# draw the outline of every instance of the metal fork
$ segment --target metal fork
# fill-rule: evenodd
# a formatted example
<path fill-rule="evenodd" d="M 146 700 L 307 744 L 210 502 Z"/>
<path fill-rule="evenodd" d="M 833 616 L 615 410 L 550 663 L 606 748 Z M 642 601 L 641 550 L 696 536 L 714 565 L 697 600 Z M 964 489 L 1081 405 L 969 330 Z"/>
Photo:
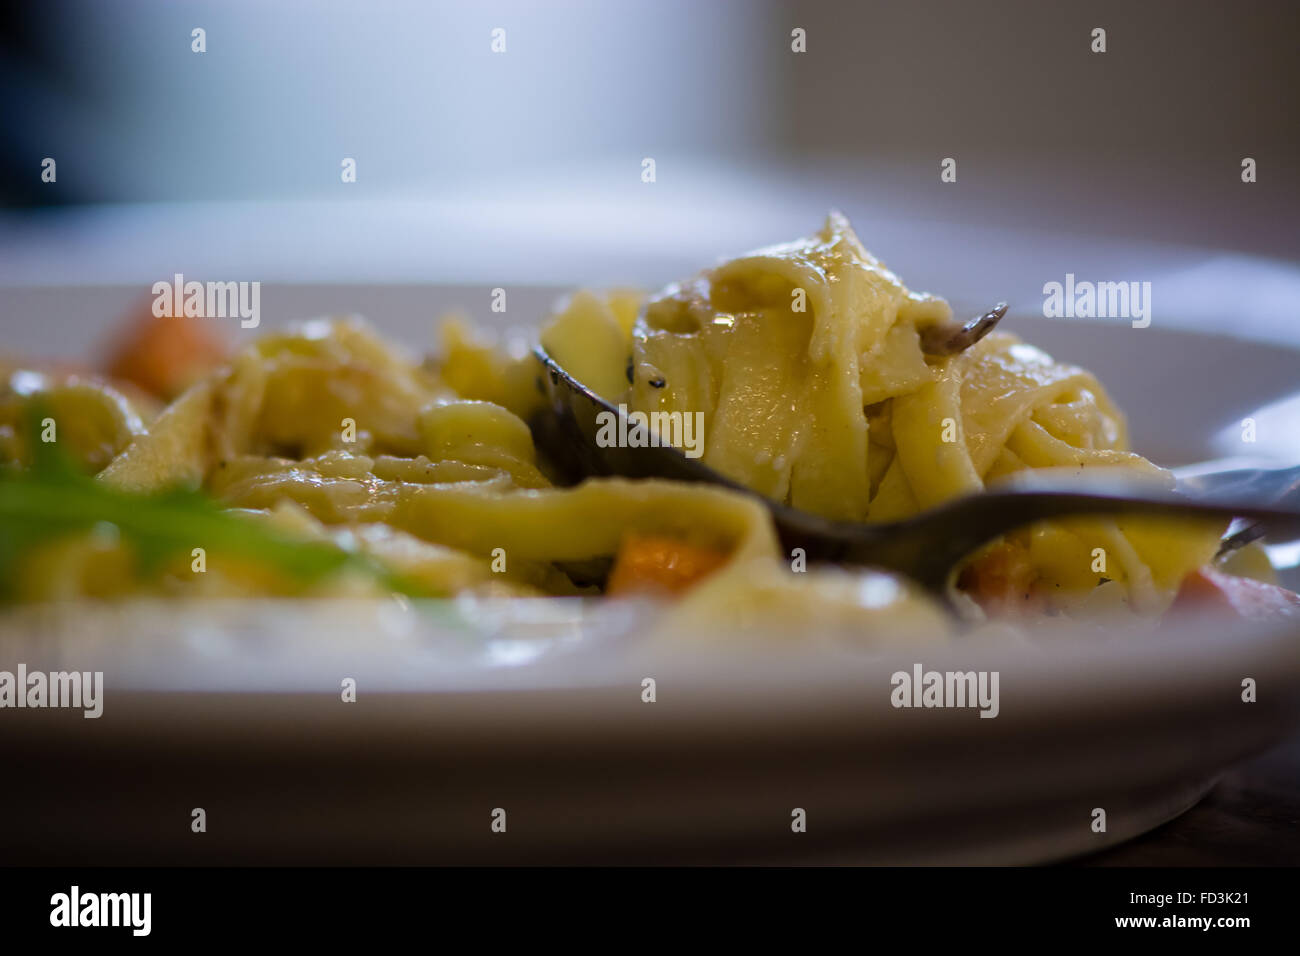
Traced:
<path fill-rule="evenodd" d="M 548 399 L 547 409 L 532 422 L 535 440 L 571 481 L 596 474 L 706 482 L 758 498 L 768 507 L 785 548 L 803 548 L 809 559 L 868 565 L 900 572 L 933 592 L 942 593 L 959 563 L 980 546 L 1011 530 L 1046 519 L 1086 515 L 1149 515 L 1175 518 L 1250 519 L 1280 542 L 1300 537 L 1300 509 L 1283 492 L 1300 480 L 1295 468 L 1281 474 L 1261 472 L 1213 481 L 1204 476 L 1198 486 L 1184 482 L 1184 491 L 1201 491 L 1200 497 L 1154 489 L 1146 482 L 1117 473 L 1080 476 L 1026 471 L 1001 487 L 954 500 L 906 520 L 877 524 L 834 521 L 769 500 L 670 446 L 602 447 L 596 440 L 599 413 L 620 415 L 616 408 L 573 377 L 540 346 L 534 350 L 542 369 L 541 385 Z"/>

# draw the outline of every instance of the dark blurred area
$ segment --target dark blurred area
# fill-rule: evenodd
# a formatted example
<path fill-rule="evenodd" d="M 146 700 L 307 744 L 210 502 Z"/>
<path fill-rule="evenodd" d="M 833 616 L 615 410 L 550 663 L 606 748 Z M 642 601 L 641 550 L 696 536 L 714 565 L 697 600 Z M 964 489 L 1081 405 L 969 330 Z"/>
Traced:
<path fill-rule="evenodd" d="M 903 4 L 786 4 L 783 17 L 805 21 L 818 40 L 818 56 L 789 58 L 788 147 L 803 156 L 855 157 L 890 156 L 913 169 L 904 188 L 932 178 L 937 156 L 958 156 L 961 173 L 992 185 L 954 191 L 955 214 L 1035 222 L 1047 227 L 1100 226 L 1106 221 L 1127 234 L 1295 256 L 1300 252 L 1300 60 L 1300 5 L 1290 0 L 1238 3 L 1209 0 L 1103 0 L 1081 4 L 1007 0 L 977 3 L 920 0 Z M 1258 182 L 1243 189 L 1240 161 L 1248 155 L 1258 162 Z M 1094 27 L 1106 29 L 1106 53 L 1092 53 L 1089 40 Z M 1005 201 L 1018 191 L 1029 200 L 1010 211 Z"/>

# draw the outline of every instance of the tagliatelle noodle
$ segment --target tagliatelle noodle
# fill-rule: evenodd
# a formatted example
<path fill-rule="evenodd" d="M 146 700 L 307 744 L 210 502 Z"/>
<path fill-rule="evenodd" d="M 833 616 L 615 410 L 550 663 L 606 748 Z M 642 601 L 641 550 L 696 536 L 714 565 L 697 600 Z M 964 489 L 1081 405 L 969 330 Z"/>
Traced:
<path fill-rule="evenodd" d="M 830 518 L 849 521 L 890 521 L 908 517 L 1025 468 L 1127 468 L 1171 487 L 1173 476 L 1128 450 L 1125 419 L 1090 372 L 1058 362 L 1010 334 L 994 332 L 965 352 L 947 358 L 925 356 L 920 332 L 953 316 L 944 300 L 912 292 L 864 248 L 845 218 L 833 213 L 818 234 L 730 260 L 647 301 L 632 327 L 592 296 L 576 297 L 545 334 L 544 343 L 564 364 L 577 369 L 609 399 L 639 410 L 705 414 L 704 463 L 768 497 Z M 1054 608 L 1078 605 L 1099 583 L 1120 582 L 1106 591 L 1140 614 L 1160 613 L 1171 602 L 1183 575 L 1212 559 L 1222 528 L 1218 525 L 1127 519 L 1058 521 L 1011 536 L 1033 564 L 1036 587 Z M 632 381 L 617 380 L 631 354 Z M 1097 548 L 1104 552 L 1105 571 L 1098 571 Z"/>

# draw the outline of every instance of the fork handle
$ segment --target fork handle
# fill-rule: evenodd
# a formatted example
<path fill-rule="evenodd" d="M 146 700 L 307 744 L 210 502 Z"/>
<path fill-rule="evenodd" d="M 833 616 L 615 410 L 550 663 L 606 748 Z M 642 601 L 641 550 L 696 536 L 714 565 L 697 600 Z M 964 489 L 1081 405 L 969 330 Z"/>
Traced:
<path fill-rule="evenodd" d="M 957 499 L 913 518 L 892 524 L 859 526 L 851 545 L 840 556 L 842 560 L 885 567 L 905 574 L 933 591 L 944 591 L 956 566 L 976 549 L 1007 532 L 1041 521 L 1070 516 L 1124 515 L 1217 519 L 1248 518 L 1265 526 L 1275 540 L 1286 541 L 1300 536 L 1300 511 L 1248 502 L 1190 500 L 1177 494 L 1144 490 L 1136 494 L 1131 484 L 1107 490 L 1102 483 L 1090 482 L 1087 490 L 1060 490 L 1046 487 L 991 491 Z"/>

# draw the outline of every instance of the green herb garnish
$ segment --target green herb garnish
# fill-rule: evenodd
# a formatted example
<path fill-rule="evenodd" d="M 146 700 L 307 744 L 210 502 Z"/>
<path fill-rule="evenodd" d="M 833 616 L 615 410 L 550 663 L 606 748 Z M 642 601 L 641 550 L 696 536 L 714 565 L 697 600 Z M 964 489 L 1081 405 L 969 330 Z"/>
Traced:
<path fill-rule="evenodd" d="M 127 493 L 110 487 L 79 471 L 57 443 L 39 441 L 41 415 L 33 404 L 29 409 L 28 431 L 32 465 L 30 469 L 0 468 L 0 594 L 14 598 L 15 569 L 34 548 L 73 533 L 86 532 L 102 524 L 111 525 L 132 550 L 145 573 L 181 555 L 188 557 L 194 548 L 201 547 L 208 553 L 241 559 L 282 571 L 305 586 L 347 569 L 364 573 L 391 591 L 412 596 L 428 596 L 424 587 L 395 573 L 368 555 L 346 550 L 332 542 L 306 540 L 289 535 L 258 520 L 227 511 L 197 489 L 177 488 L 151 495 Z"/>

